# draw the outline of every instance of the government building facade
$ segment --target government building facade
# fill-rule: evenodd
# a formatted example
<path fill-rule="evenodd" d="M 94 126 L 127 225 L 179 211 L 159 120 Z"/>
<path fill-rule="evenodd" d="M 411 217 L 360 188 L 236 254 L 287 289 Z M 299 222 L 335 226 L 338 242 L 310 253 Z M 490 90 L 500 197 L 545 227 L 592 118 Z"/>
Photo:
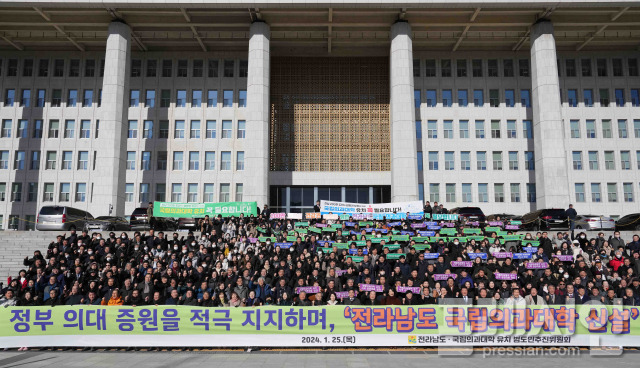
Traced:
<path fill-rule="evenodd" d="M 42 205 L 65 205 L 89 211 L 93 215 L 126 215 L 152 201 L 195 202 L 253 201 L 281 212 L 307 212 L 320 199 L 367 203 L 419 200 L 444 203 L 446 207 L 479 206 L 487 213 L 523 214 L 537 208 L 565 208 L 572 202 L 581 214 L 620 216 L 640 209 L 640 1 L 437 1 L 227 1 L 5 1 L 0 2 L 0 223 L 3 229 L 32 229 Z"/>

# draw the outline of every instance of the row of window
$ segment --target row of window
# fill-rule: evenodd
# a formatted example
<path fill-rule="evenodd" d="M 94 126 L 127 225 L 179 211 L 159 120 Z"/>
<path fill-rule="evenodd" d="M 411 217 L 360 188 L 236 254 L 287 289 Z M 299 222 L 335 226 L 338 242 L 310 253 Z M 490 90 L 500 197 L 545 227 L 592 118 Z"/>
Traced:
<path fill-rule="evenodd" d="M 469 183 L 446 183 L 442 185 L 439 183 L 432 183 L 428 184 L 428 193 L 424 193 L 424 184 L 419 183 L 419 194 L 420 200 L 424 201 L 424 195 L 428 194 L 429 201 L 434 202 L 442 202 L 441 195 L 441 186 L 445 186 L 445 196 L 443 199 L 448 203 L 462 202 L 463 203 L 488 203 L 490 198 L 489 187 L 493 186 L 493 202 L 498 203 L 502 203 L 506 202 L 506 196 L 505 187 L 509 188 L 510 201 L 516 203 L 525 201 L 532 203 L 536 203 L 536 190 L 535 183 L 525 183 L 525 198 L 522 197 L 521 187 L 521 183 L 496 183 L 492 185 L 485 183 L 479 183 L 475 184 Z M 473 186 L 476 185 L 475 198 L 473 192 Z M 461 192 L 457 192 L 459 187 Z M 456 200 L 461 197 L 460 201 Z"/>
<path fill-rule="evenodd" d="M 419 59 L 413 59 L 413 77 L 450 77 L 455 76 L 459 78 L 474 77 L 515 77 L 517 72 L 518 76 L 526 78 L 530 77 L 530 70 L 529 59 L 520 59 L 516 60 L 510 59 L 490 59 L 486 60 L 480 59 L 458 59 L 454 60 L 450 59 L 428 59 L 423 61 Z M 595 74 L 599 77 L 606 77 L 610 75 L 616 77 L 622 77 L 626 76 L 635 77 L 639 76 L 638 58 L 614 58 L 610 60 L 606 58 L 595 58 Z M 557 62 L 559 76 L 575 77 L 579 74 L 583 77 L 593 77 L 593 61 L 590 57 L 580 59 L 565 59 L 563 63 L 559 58 Z"/>
<path fill-rule="evenodd" d="M 429 151 L 427 158 L 427 170 L 434 171 L 440 170 L 440 152 L 436 151 Z M 460 165 L 459 170 L 470 171 L 472 166 L 472 153 L 469 151 L 461 151 L 459 154 L 459 161 Z M 456 152 L 452 151 L 445 151 L 443 156 L 444 160 L 444 171 L 456 170 Z M 510 151 L 507 153 L 509 170 L 520 170 L 521 166 L 520 158 L 521 156 L 518 151 Z M 493 170 L 503 170 L 503 151 L 491 151 L 490 155 Z M 475 151 L 476 162 L 475 169 L 482 171 L 487 170 L 487 151 Z M 524 151 L 524 170 L 535 170 L 535 163 L 534 152 L 530 151 Z M 417 152 L 418 170 L 420 171 L 424 170 L 424 159 L 422 150 Z"/>
<path fill-rule="evenodd" d="M 579 95 L 577 89 L 567 89 L 566 102 L 569 107 L 579 107 Z M 594 107 L 594 89 L 582 89 L 582 102 L 584 107 Z M 609 107 L 611 102 L 610 97 L 610 91 L 607 87 L 598 89 L 599 97 L 599 103 L 601 107 Z M 628 101 L 625 89 L 614 88 L 615 105 L 619 107 L 624 106 Z M 640 106 L 640 89 L 632 88 L 629 93 L 630 101 L 632 107 L 636 107 Z M 562 96 L 562 90 L 560 92 Z"/>
<path fill-rule="evenodd" d="M 596 125 L 596 120 L 590 119 L 585 120 L 584 124 L 579 120 L 570 120 L 570 134 L 571 138 L 579 139 L 583 137 L 583 124 L 584 126 L 584 137 L 591 139 L 599 138 L 598 137 Z M 600 121 L 601 129 L 601 138 L 613 138 L 614 134 L 613 133 L 612 121 L 608 119 L 604 119 Z M 619 119 L 617 122 L 617 138 L 628 138 L 629 136 L 627 120 Z M 640 138 L 640 119 L 638 119 L 633 121 L 633 136 L 636 138 Z"/>
<path fill-rule="evenodd" d="M 475 120 L 472 127 L 468 120 L 459 120 L 457 123 L 459 135 L 456 137 L 454 133 L 454 120 L 443 120 L 440 125 L 438 120 L 427 120 L 427 127 L 426 138 L 435 139 L 439 138 L 439 131 L 441 128 L 441 135 L 444 139 L 465 138 L 470 138 L 472 134 L 478 139 L 482 139 L 486 137 L 484 120 Z M 503 137 L 503 126 L 506 126 L 506 138 L 519 138 L 518 130 L 522 128 L 522 138 L 533 139 L 533 128 L 531 120 L 524 120 L 520 123 L 516 120 L 507 120 L 505 125 L 501 120 L 491 120 L 489 125 L 491 138 L 499 138 Z M 423 139 L 423 127 L 422 121 L 418 120 L 415 123 L 417 139 Z"/>
<path fill-rule="evenodd" d="M 89 170 L 89 151 L 77 151 L 76 160 L 74 165 L 73 151 L 62 151 L 59 156 L 57 151 L 45 151 L 45 170 Z M 41 151 L 24 151 L 20 150 L 14 152 L 13 161 L 13 170 L 41 170 Z M 205 151 L 202 156 L 200 151 L 190 151 L 186 153 L 188 170 L 197 171 L 201 169 L 201 158 L 204 158 L 204 171 L 216 170 L 216 151 Z M 220 151 L 219 158 L 219 170 L 224 171 L 230 171 L 234 166 L 236 171 L 243 171 L 245 167 L 245 151 L 235 151 L 235 167 L 232 158 L 232 151 Z M 139 168 L 136 151 L 128 151 L 126 158 L 126 170 L 152 170 L 152 151 L 140 151 Z M 172 163 L 171 170 L 183 170 L 185 166 L 185 151 L 173 151 L 172 156 Z M 167 170 L 168 156 L 168 151 L 157 151 L 155 170 Z M 0 170 L 11 170 L 10 161 L 11 163 L 10 151 L 0 151 Z M 92 170 L 96 169 L 97 150 L 93 152 Z"/>
<path fill-rule="evenodd" d="M 160 63 L 156 60 L 148 59 L 143 67 L 143 61 L 139 59 L 132 59 L 130 77 L 154 77 L 158 76 L 165 77 L 196 77 L 204 77 L 217 78 L 220 74 L 220 66 L 222 66 L 222 77 L 233 77 L 236 73 L 236 60 L 226 59 L 221 63 L 216 59 L 210 59 L 206 61 L 206 72 L 205 68 L 205 60 L 200 59 L 192 60 L 181 59 L 176 61 L 165 59 Z M 94 59 L 86 59 L 82 61 L 78 59 L 55 59 L 51 62 L 47 59 L 38 59 L 36 77 L 80 77 L 81 73 L 85 77 L 95 77 L 97 67 L 99 67 L 98 76 L 103 78 L 105 62 L 103 58 L 98 62 Z M 20 74 L 24 77 L 32 77 L 36 71 L 36 64 L 34 59 L 23 59 L 20 72 L 19 60 L 12 58 L 6 60 L 6 72 L 3 66 L 3 59 L 0 58 L 0 76 L 5 75 L 9 77 L 16 77 Z M 238 77 L 246 78 L 248 73 L 248 60 L 239 60 L 237 73 Z"/>
<path fill-rule="evenodd" d="M 602 187 L 606 185 L 607 193 L 607 202 L 615 203 L 620 202 L 618 188 L 619 188 L 618 183 L 590 183 L 589 188 L 590 186 L 591 202 L 599 203 L 603 201 L 602 194 Z M 623 196 L 622 201 L 627 202 L 634 202 L 634 185 L 630 182 L 622 183 L 622 192 Z M 574 183 L 575 199 L 576 202 L 586 202 L 587 195 L 586 192 L 586 183 Z"/>
<path fill-rule="evenodd" d="M 36 89 L 35 101 L 32 101 L 32 94 L 30 89 L 24 89 L 20 91 L 19 102 L 16 98 L 16 89 L 5 89 L 4 107 L 16 105 L 26 107 L 45 107 L 47 101 L 51 107 L 61 107 L 63 103 L 63 89 L 52 89 L 51 100 L 47 100 L 47 89 Z M 188 102 L 192 107 L 201 107 L 205 102 L 208 107 L 217 107 L 219 102 L 218 91 L 214 89 L 205 91 L 195 89 L 191 91 L 189 101 L 187 97 L 187 90 L 177 90 L 174 102 L 176 107 L 186 107 Z M 66 107 L 92 107 L 94 100 L 94 90 L 88 89 L 80 91 L 76 89 L 68 89 L 65 98 Z M 154 108 L 156 104 L 156 90 L 150 89 L 144 91 L 143 97 L 140 90 L 129 90 L 129 107 L 137 107 L 142 104 L 148 108 Z M 172 91 L 164 88 L 160 93 L 159 107 L 164 108 L 171 108 L 172 96 Z M 235 90 L 222 90 L 222 107 L 233 107 L 235 95 Z M 237 90 L 237 107 L 246 107 L 247 99 L 247 90 Z M 100 89 L 97 96 L 97 106 L 101 107 L 102 97 L 102 90 Z M 204 97 L 203 92 L 206 92 L 206 101 Z"/>
<path fill-rule="evenodd" d="M 231 193 L 231 183 L 220 183 L 218 199 L 215 199 L 215 187 L 213 183 L 202 183 L 202 192 L 199 192 L 199 183 L 186 183 L 186 198 L 183 197 L 183 183 L 171 183 L 170 199 L 173 202 L 183 202 L 184 198 L 188 202 L 200 202 L 200 194 L 203 202 L 228 202 L 232 200 L 237 201 L 242 201 L 243 195 L 243 183 L 235 183 L 235 193 Z M 58 191 L 55 190 L 55 183 L 43 183 L 42 202 L 92 202 L 92 197 L 88 198 L 87 183 L 82 182 L 74 183 L 63 182 L 58 184 Z M 13 202 L 37 202 L 39 186 L 38 182 L 27 182 L 23 189 L 23 183 L 19 182 L 10 183 L 10 197 L 7 199 L 7 183 L 0 183 L 0 203 L 9 200 Z M 147 203 L 151 200 L 150 183 L 139 183 L 137 200 L 135 202 L 134 183 L 125 183 L 125 202 L 132 202 Z M 166 183 L 156 183 L 154 201 L 167 201 Z M 93 195 L 93 183 L 91 190 Z M 76 189 L 73 193 L 71 188 Z M 26 188 L 26 197 L 24 194 Z"/>
<path fill-rule="evenodd" d="M 587 151 L 585 158 L 587 158 L 589 170 L 599 170 L 600 166 L 599 151 Z M 583 170 L 587 168 L 583 163 L 583 151 L 572 151 L 572 166 L 574 170 Z M 631 151 L 620 151 L 619 157 L 621 170 L 631 170 L 632 166 L 631 157 Z M 616 170 L 615 157 L 615 151 L 604 151 L 604 166 L 605 170 Z M 636 157 L 637 167 L 640 171 L 640 150 L 636 152 Z"/>

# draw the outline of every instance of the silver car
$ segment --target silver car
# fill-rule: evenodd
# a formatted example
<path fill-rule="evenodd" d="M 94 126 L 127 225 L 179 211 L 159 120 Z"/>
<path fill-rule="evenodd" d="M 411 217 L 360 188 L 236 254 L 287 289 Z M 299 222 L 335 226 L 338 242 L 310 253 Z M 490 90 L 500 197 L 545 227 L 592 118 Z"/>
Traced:
<path fill-rule="evenodd" d="M 588 215 L 580 215 L 576 217 L 575 224 L 575 229 L 594 230 L 613 230 L 615 227 L 615 220 L 612 218 L 604 216 Z"/>
<path fill-rule="evenodd" d="M 89 212 L 66 206 L 43 206 L 38 213 L 36 229 L 41 231 L 52 230 L 58 230 L 65 231 L 75 229 L 80 230 L 84 229 L 86 221 L 94 218 Z"/>

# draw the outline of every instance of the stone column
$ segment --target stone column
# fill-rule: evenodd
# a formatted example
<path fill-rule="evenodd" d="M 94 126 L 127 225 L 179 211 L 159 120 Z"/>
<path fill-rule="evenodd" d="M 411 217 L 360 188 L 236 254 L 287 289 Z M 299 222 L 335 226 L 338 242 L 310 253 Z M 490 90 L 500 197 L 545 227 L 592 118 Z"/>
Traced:
<path fill-rule="evenodd" d="M 105 57 L 105 65 L 102 90 L 102 96 L 100 128 L 100 134 L 97 141 L 98 147 L 96 161 L 97 169 L 93 175 L 93 201 L 94 215 L 107 215 L 109 211 L 109 204 L 113 206 L 113 215 L 124 216 L 125 204 L 125 168 L 126 137 L 128 114 L 127 96 L 129 81 L 131 34 L 131 29 L 125 22 L 115 21 L 108 26 L 108 36 Z"/>
<path fill-rule="evenodd" d="M 531 29 L 532 106 L 533 116 L 536 193 L 536 208 L 567 208 L 570 201 L 570 194 L 568 186 L 567 165 L 562 116 L 555 42 L 552 23 L 546 19 L 540 19 Z"/>
<path fill-rule="evenodd" d="M 270 26 L 263 22 L 253 22 L 250 28 L 250 35 L 248 57 L 247 97 L 247 125 L 245 153 L 246 166 L 245 170 L 244 197 L 246 201 L 256 201 L 260 209 L 264 204 L 268 204 L 269 182 L 269 159 L 270 155 L 269 144 L 270 106 L 269 100 L 270 88 Z"/>
<path fill-rule="evenodd" d="M 391 28 L 390 73 L 390 116 L 391 140 L 390 144 L 391 150 L 391 197 L 393 202 L 410 201 L 418 200 L 417 146 L 416 141 L 414 95 L 413 58 L 410 24 L 404 21 L 398 21 Z"/>

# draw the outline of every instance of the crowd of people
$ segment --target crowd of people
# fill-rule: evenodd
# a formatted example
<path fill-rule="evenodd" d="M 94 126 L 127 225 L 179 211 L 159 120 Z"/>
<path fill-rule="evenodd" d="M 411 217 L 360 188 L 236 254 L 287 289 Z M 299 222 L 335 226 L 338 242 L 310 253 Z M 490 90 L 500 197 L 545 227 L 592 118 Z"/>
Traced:
<path fill-rule="evenodd" d="M 617 231 L 607 237 L 602 231 L 593 237 L 584 232 L 574 235 L 566 231 L 527 233 L 522 240 L 502 241 L 497 233 L 481 228 L 482 239 L 466 237 L 461 223 L 456 223 L 457 234 L 444 236 L 437 234 L 424 245 L 413 240 L 387 240 L 388 234 L 418 234 L 413 225 L 426 220 L 375 220 L 362 224 L 355 220 L 317 219 L 303 225 L 296 224 L 297 220 L 273 219 L 264 211 L 257 216 L 203 218 L 196 232 L 166 234 L 152 230 L 133 234 L 72 232 L 58 236 L 43 252 L 39 251 L 24 259 L 24 268 L 0 290 L 0 306 L 117 305 L 183 305 L 213 307 L 252 307 L 264 305 L 292 306 L 349 305 L 410 305 L 437 304 L 447 300 L 462 304 L 477 304 L 480 299 L 493 300 L 498 304 L 517 302 L 552 305 L 570 303 L 583 304 L 592 300 L 607 304 L 640 305 L 640 238 L 635 234 L 627 243 Z M 340 231 L 302 231 L 326 226 Z M 513 253 L 531 253 L 529 259 L 515 258 Z M 507 279 L 497 279 L 498 274 L 513 274 Z M 347 243 L 349 249 L 335 246 Z M 295 241 L 287 242 L 294 235 Z"/>

